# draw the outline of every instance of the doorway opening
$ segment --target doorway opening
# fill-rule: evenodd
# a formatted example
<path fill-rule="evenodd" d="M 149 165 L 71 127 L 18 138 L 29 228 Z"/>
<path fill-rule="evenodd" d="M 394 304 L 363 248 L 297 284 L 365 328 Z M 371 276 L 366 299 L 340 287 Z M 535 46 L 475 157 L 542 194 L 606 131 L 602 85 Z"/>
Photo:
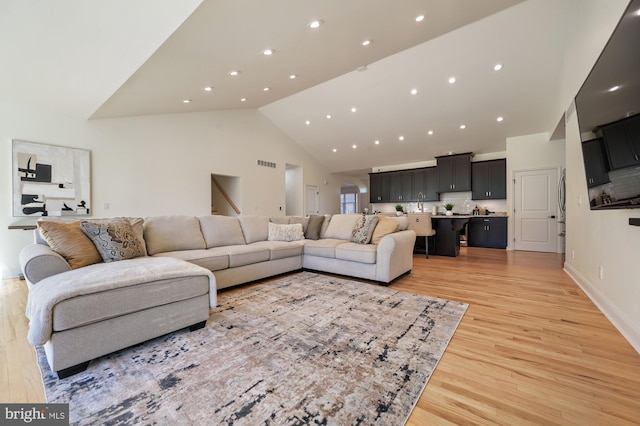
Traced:
<path fill-rule="evenodd" d="M 211 174 L 211 215 L 237 216 L 241 215 L 241 211 L 238 207 L 241 203 L 242 199 L 241 184 L 241 178 L 236 176 L 231 176 Z"/>
<path fill-rule="evenodd" d="M 302 215 L 303 211 L 303 170 L 301 166 L 286 164 L 285 167 L 285 215 L 292 216 Z"/>

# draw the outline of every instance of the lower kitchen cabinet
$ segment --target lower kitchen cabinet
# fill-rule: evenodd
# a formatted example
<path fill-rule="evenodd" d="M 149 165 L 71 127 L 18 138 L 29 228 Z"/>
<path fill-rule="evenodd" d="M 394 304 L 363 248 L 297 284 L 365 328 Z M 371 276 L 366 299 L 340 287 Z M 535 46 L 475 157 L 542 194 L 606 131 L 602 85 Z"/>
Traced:
<path fill-rule="evenodd" d="M 507 217 L 472 217 L 468 223 L 467 234 L 467 245 L 474 247 L 496 248 L 505 249 L 507 246 Z"/>

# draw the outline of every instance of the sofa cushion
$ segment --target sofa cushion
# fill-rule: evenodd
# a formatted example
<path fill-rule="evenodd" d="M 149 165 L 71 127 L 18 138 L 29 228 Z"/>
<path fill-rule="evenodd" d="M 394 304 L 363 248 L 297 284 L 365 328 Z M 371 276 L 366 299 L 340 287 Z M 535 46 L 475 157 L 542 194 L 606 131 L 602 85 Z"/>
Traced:
<path fill-rule="evenodd" d="M 144 230 L 144 237 L 149 255 L 172 251 L 198 249 L 206 249 L 206 244 L 200 228 L 200 224 L 198 218 L 190 216 L 161 216 L 149 217 L 145 219 Z"/>
<path fill-rule="evenodd" d="M 344 240 L 350 240 L 352 231 L 357 221 L 361 216 L 360 214 L 337 214 L 332 216 L 324 235 L 320 238 L 328 238 Z"/>
<path fill-rule="evenodd" d="M 289 217 L 289 224 L 293 224 L 298 223 L 302 224 L 303 230 L 306 233 L 308 227 L 309 221 L 309 217 L 296 216 L 293 216 Z"/>
<path fill-rule="evenodd" d="M 298 223 L 294 224 L 278 224 L 269 222 L 268 225 L 268 241 L 283 241 L 287 242 L 303 240 L 304 236 L 302 224 Z"/>
<path fill-rule="evenodd" d="M 271 222 L 269 223 L 280 224 L 289 224 L 290 222 L 290 218 L 287 216 L 279 216 L 275 217 L 270 217 L 269 221 Z"/>
<path fill-rule="evenodd" d="M 262 262 L 270 260 L 270 251 L 267 247 L 250 244 L 251 245 L 244 245 L 228 246 L 223 249 L 229 254 L 229 268 L 237 267 Z"/>
<path fill-rule="evenodd" d="M 155 254 L 154 257 L 171 257 L 181 259 L 205 268 L 211 271 L 216 271 L 225 269 L 229 267 L 229 256 L 222 246 L 219 248 L 187 250 L 159 253 Z"/>
<path fill-rule="evenodd" d="M 350 242 L 348 243 L 340 244 L 335 249 L 335 255 L 336 259 L 346 260 L 363 263 L 374 264 L 376 263 L 377 246 L 369 244 L 363 244 Z"/>
<path fill-rule="evenodd" d="M 304 245 L 304 239 L 299 241 L 290 242 L 278 241 L 265 241 L 253 243 L 252 246 L 263 248 L 267 248 L 270 252 L 270 260 L 274 260 L 284 258 L 298 256 L 302 256 Z"/>
<path fill-rule="evenodd" d="M 266 241 L 268 238 L 268 228 L 269 218 L 266 216 L 240 216 L 239 219 L 245 240 L 247 244 L 259 241 Z"/>
<path fill-rule="evenodd" d="M 397 231 L 400 225 L 397 221 L 390 220 L 386 217 L 381 215 L 378 217 L 378 221 L 372 235 L 372 239 L 371 240 L 372 244 L 378 244 L 382 237 L 389 234 L 393 233 Z"/>
<path fill-rule="evenodd" d="M 236 245 L 245 244 L 243 233 L 238 218 L 234 217 L 218 215 L 212 215 L 210 216 L 203 216 L 199 218 L 200 226 L 207 248 L 217 247 L 231 245 Z"/>
<path fill-rule="evenodd" d="M 387 220 L 388 219 L 397 223 L 398 223 L 398 231 L 402 231 L 408 229 L 409 221 L 408 222 L 408 217 L 405 215 L 401 216 L 387 216 Z"/>
<path fill-rule="evenodd" d="M 40 234 L 45 240 L 52 250 L 59 254 L 68 262 L 70 267 L 74 269 L 90 265 L 96 263 L 102 262 L 102 258 L 93 243 L 84 233 L 81 228 L 80 221 L 76 220 L 71 222 L 43 221 L 38 221 L 37 226 Z"/>
<path fill-rule="evenodd" d="M 361 244 L 367 244 L 371 241 L 372 235 L 378 221 L 378 217 L 374 215 L 362 215 L 357 221 L 352 231 L 350 241 Z"/>
<path fill-rule="evenodd" d="M 335 249 L 338 245 L 343 244 L 348 241 L 337 239 L 321 239 L 319 240 L 306 240 L 304 247 L 304 255 L 323 257 L 330 258 L 335 258 Z"/>
<path fill-rule="evenodd" d="M 321 215 L 311 215 L 308 219 L 308 223 L 307 228 L 305 231 L 305 238 L 313 240 L 318 240 L 320 237 L 322 226 L 325 221 L 325 216 Z"/>
<path fill-rule="evenodd" d="M 94 222 L 92 221 L 82 221 L 81 226 L 82 230 L 94 244 L 104 262 L 120 261 L 137 257 L 145 256 L 146 250 L 143 248 L 145 244 L 144 240 L 140 240 L 135 233 L 129 221 L 124 218 L 116 218 L 109 221 Z"/>

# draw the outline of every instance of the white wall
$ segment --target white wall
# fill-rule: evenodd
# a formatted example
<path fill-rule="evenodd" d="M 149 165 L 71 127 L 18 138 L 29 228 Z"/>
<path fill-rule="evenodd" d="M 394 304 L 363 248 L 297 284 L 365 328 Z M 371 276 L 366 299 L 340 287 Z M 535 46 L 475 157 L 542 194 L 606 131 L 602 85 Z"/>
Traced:
<path fill-rule="evenodd" d="M 246 110 L 182 114 L 87 121 L 0 102 L 0 162 L 3 166 L 0 173 L 0 265 L 2 277 L 13 277 L 19 274 L 18 252 L 33 239 L 31 232 L 6 228 L 19 219 L 11 217 L 11 139 L 18 139 L 91 150 L 93 216 L 146 216 L 167 214 L 210 215 L 211 201 L 210 174 L 242 176 L 242 200 L 239 206 L 243 214 L 279 215 L 281 206 L 285 207 L 285 163 L 302 166 L 304 183 L 320 187 L 320 213 L 339 213 L 339 190 L 342 176 L 329 174 L 258 111 Z M 278 163 L 275 169 L 256 165 L 258 159 Z M 109 210 L 103 209 L 104 203 L 109 203 Z"/>
<path fill-rule="evenodd" d="M 637 264 L 640 252 L 640 228 L 628 226 L 629 217 L 640 217 L 640 210 L 621 210 L 593 211 L 589 209 L 588 196 L 578 123 L 575 114 L 567 114 L 566 129 L 567 209 L 567 229 L 565 269 L 640 353 L 640 277 Z M 628 2 L 624 0 L 608 1 L 588 0 L 580 3 L 574 22 L 568 23 L 574 29 L 567 50 L 561 97 L 558 105 L 567 108 L 588 74 L 613 30 Z M 603 278 L 599 279 L 599 266 L 604 268 Z"/>

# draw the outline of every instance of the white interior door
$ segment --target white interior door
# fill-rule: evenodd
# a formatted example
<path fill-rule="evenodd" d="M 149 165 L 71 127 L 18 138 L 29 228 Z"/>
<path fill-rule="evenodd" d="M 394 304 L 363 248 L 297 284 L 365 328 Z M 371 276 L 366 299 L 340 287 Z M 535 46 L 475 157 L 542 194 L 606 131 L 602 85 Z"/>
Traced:
<path fill-rule="evenodd" d="M 306 185 L 305 192 L 305 197 L 306 215 L 314 215 L 319 213 L 319 194 L 317 186 Z"/>
<path fill-rule="evenodd" d="M 514 171 L 514 205 L 515 235 L 514 249 L 518 250 L 551 252 L 557 252 L 558 243 L 557 238 L 557 211 L 558 169 L 538 169 L 540 170 Z"/>

